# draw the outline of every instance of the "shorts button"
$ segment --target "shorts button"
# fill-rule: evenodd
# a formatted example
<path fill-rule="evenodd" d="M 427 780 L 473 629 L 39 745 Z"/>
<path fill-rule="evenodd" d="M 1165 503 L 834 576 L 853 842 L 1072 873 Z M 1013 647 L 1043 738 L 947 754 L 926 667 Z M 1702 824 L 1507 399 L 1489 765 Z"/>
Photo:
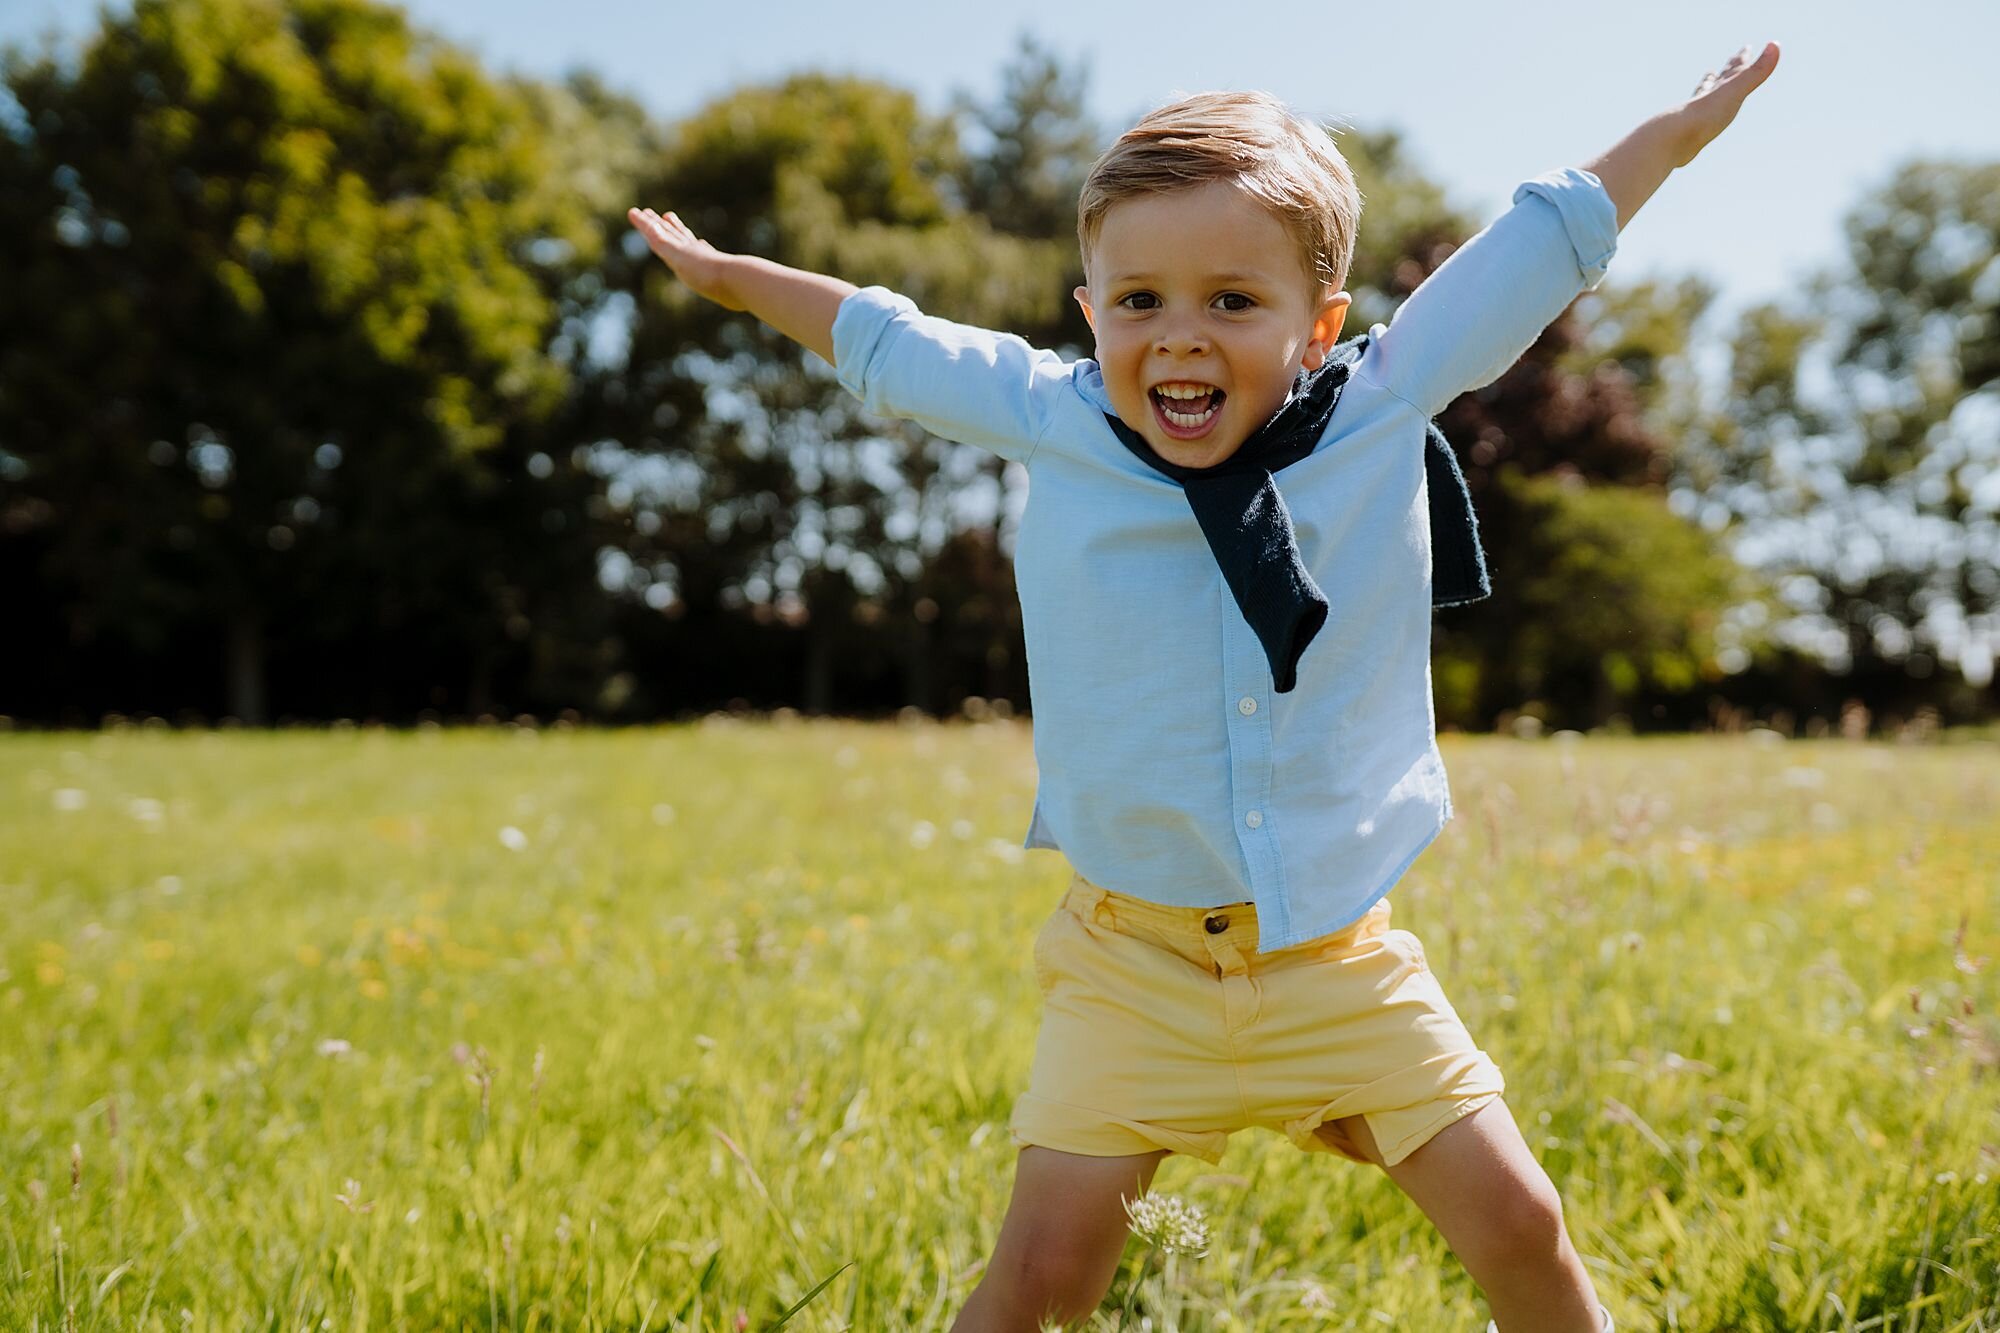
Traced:
<path fill-rule="evenodd" d="M 1224 915 L 1209 916 L 1205 922 L 1205 929 L 1212 934 L 1221 934 L 1228 928 L 1228 917 Z"/>

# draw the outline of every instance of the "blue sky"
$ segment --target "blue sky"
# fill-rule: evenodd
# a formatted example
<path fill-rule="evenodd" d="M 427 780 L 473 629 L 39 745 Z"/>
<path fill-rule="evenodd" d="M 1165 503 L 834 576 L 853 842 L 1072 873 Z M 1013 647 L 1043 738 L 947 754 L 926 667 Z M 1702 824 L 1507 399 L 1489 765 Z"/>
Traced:
<path fill-rule="evenodd" d="M 1610 281 L 1701 271 L 1722 287 L 1722 310 L 1780 296 L 1841 253 L 1840 216 L 1900 161 L 1920 155 L 2000 160 L 2000 85 L 1990 62 L 2000 47 L 2000 5 L 1990 0 L 1922 0 L 1902 5 L 1694 0 L 1672 7 L 1543 0 L 1525 7 L 1438 0 L 1413 21 L 1405 7 L 1381 4 L 1308 8 L 1253 0 L 1226 6 L 1022 0 L 999 6 L 884 0 L 855 5 L 586 0 L 407 0 L 413 21 L 478 54 L 491 66 L 553 76 L 573 65 L 592 66 L 665 118 L 685 113 L 732 87 L 810 67 L 872 75 L 906 86 L 939 111 L 955 88 L 988 100 L 1019 33 L 1030 32 L 1068 61 L 1088 61 L 1092 110 L 1109 133 L 1179 92 L 1216 87 L 1264 87 L 1311 115 L 1356 126 L 1399 126 L 1418 160 L 1460 206 L 1484 221 L 1503 209 L 1520 178 L 1590 157 L 1674 101 L 1745 42 L 1780 41 L 1781 66 L 1725 135 L 1669 181 L 1622 234 Z M 80 0 L 0 0 L 0 42 L 26 42 L 47 28 L 72 38 L 95 27 L 97 5 Z"/>

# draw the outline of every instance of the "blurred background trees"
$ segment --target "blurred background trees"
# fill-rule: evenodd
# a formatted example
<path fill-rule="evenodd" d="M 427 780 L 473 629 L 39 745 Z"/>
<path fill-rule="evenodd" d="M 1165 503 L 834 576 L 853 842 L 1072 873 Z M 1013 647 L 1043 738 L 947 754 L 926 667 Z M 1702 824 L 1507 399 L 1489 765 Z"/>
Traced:
<path fill-rule="evenodd" d="M 2000 639 L 2000 232 L 2000 164 L 1912 161 L 1848 213 L 1846 262 L 1792 302 L 1747 310 L 1730 342 L 1730 379 L 1685 434 L 1679 474 L 1706 514 L 1738 533 L 1737 556 L 1762 571 L 1779 594 L 1764 652 L 1739 685 L 1750 693 L 1791 694 L 1821 706 L 1841 691 L 1908 716 L 1927 707 L 1952 718 L 1991 714 L 1994 658 Z"/>
<path fill-rule="evenodd" d="M 300 712 L 384 712 L 434 702 L 481 709 L 494 694 L 493 664 L 543 623 L 542 649 L 559 658 L 583 632 L 569 588 L 593 573 L 579 487 L 547 474 L 535 488 L 511 484 L 534 461 L 533 440 L 570 391 L 563 364 L 549 353 L 561 290 L 596 262 L 611 180 L 578 179 L 549 133 L 555 98 L 493 80 L 449 49 L 419 41 L 395 11 L 349 0 L 298 0 L 290 5 L 171 0 L 108 23 L 74 70 L 10 60 L 6 79 L 22 115 L 0 144 L 0 252 L 9 280 L 0 299 L 0 436 L 9 455 L 4 524 L 10 587 L 27 589 L 6 686 L 25 712 L 70 704 L 165 711 L 183 703 L 263 722 L 274 698 Z"/>
<path fill-rule="evenodd" d="M 673 208 L 715 244 L 898 289 L 938 315 L 1013 330 L 1075 358 L 1092 350 L 1075 303 L 1075 192 L 1113 131 L 1086 114 L 1087 72 L 1024 37 L 991 105 L 960 95 L 936 114 L 895 86 L 812 74 L 737 89 L 669 125 L 583 70 L 555 83 L 493 76 L 387 7 L 356 0 L 143 0 L 103 25 L 76 59 L 9 51 L 0 120 L 0 714 L 85 723 L 111 712 L 266 720 L 535 712 L 627 721 L 735 705 L 865 713 L 1029 702 L 1010 555 L 1027 479 L 1020 467 L 861 413 L 824 364 L 756 322 L 689 297 L 624 222 L 630 202 Z M 1785 305 L 1750 309 L 1717 347 L 1689 345 L 1716 293 L 1700 280 L 1603 286 L 1579 300 L 1516 366 L 1439 417 L 1473 487 L 1496 596 L 1438 616 L 1434 675 L 1440 724 L 1676 727 L 1762 716 L 1785 728 L 1832 725 L 1851 700 L 1902 718 L 1990 718 L 2000 502 L 2000 165 L 1912 162 L 1849 215 L 1849 263 Z M 1336 131 L 1366 196 L 1349 330 L 1379 322 L 1479 225 L 1424 178 L 1387 127 Z"/>

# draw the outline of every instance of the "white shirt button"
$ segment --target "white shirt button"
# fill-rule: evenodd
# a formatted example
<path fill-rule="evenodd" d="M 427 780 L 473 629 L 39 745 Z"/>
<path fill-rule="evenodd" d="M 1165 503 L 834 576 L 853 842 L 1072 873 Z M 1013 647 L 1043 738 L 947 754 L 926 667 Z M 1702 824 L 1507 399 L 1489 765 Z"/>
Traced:
<path fill-rule="evenodd" d="M 1253 809 L 1246 814 L 1245 819 L 1247 825 L 1253 829 L 1260 827 L 1263 820 L 1261 812 Z"/>
<path fill-rule="evenodd" d="M 1246 716 L 1254 714 L 1257 709 L 1257 703 L 1253 696 L 1244 696 L 1238 703 L 1239 712 Z"/>

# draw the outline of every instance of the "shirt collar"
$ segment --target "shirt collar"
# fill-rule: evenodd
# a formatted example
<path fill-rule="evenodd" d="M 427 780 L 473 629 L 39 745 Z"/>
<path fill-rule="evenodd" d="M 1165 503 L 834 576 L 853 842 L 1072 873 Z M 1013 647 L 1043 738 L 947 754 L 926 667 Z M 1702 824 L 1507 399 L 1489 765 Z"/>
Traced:
<path fill-rule="evenodd" d="M 1114 413 L 1103 379 L 1100 366 L 1094 359 L 1084 358 L 1077 361 L 1073 381 L 1077 390 L 1088 402 L 1102 412 Z"/>

